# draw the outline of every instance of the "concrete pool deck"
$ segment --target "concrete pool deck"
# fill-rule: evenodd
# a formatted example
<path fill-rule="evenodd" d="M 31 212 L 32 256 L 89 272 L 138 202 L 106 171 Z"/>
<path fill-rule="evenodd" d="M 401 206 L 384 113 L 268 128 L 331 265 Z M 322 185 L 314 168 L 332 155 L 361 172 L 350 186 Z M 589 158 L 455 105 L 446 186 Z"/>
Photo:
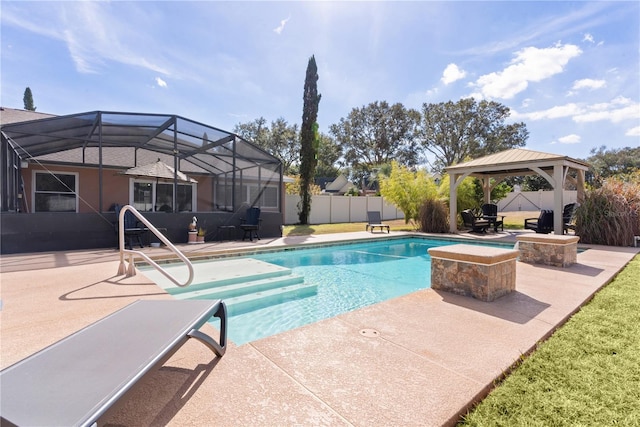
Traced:
<path fill-rule="evenodd" d="M 491 303 L 427 289 L 240 346 L 231 344 L 225 356 L 218 359 L 200 342 L 189 340 L 162 368 L 150 374 L 101 421 L 111 425 L 253 425 L 325 425 L 366 426 L 374 424 L 413 426 L 453 425 L 472 403 L 485 395 L 497 377 L 549 335 L 634 257 L 639 248 L 591 247 L 578 255 L 578 263 L 568 268 L 561 268 L 517 263 L 516 291 Z M 142 274 L 129 278 L 117 277 L 118 253 L 113 249 L 1 256 L 0 367 L 4 368 L 138 299 L 172 298 Z M 338 240 L 377 238 L 387 236 L 362 232 L 263 240 L 256 242 L 230 242 L 180 246 L 187 254 L 205 256 L 213 251 L 232 252 L 257 246 L 268 247 L 305 243 L 327 243 Z M 160 256 L 163 248 L 144 248 L 145 252 Z M 207 324 L 204 329 L 217 337 L 215 330 Z M 498 233 L 510 240 L 514 233 Z"/>

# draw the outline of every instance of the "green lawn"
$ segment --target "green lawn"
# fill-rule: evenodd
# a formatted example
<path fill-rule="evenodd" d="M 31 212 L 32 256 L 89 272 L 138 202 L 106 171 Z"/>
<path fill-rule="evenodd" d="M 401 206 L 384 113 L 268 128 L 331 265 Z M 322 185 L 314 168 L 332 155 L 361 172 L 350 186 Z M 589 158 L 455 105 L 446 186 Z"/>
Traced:
<path fill-rule="evenodd" d="M 628 266 L 608 285 L 596 294 L 594 298 L 577 313 L 547 341 L 540 344 L 537 350 L 527 358 L 458 425 L 467 426 L 640 426 L 640 256 L 636 256 Z"/>
<path fill-rule="evenodd" d="M 318 224 L 316 225 L 289 225 L 284 227 L 283 236 L 299 236 L 316 234 L 340 233 L 344 232 L 365 231 L 366 222 L 359 222 L 357 223 Z M 509 212 L 505 213 L 504 224 L 504 229 L 524 229 L 524 218 L 538 217 L 539 212 L 530 212 L 522 211 L 520 212 Z M 396 220 L 384 221 L 385 224 L 389 224 L 392 231 L 414 231 L 412 224 L 405 224 L 404 219 Z"/>

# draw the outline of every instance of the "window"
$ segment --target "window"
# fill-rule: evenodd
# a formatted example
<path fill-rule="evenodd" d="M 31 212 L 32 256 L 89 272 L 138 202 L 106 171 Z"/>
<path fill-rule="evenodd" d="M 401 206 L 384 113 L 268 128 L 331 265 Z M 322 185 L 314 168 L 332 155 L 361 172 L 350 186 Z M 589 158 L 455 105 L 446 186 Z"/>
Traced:
<path fill-rule="evenodd" d="M 156 211 L 167 212 L 171 212 L 173 208 L 173 183 L 139 180 L 133 180 L 132 194 L 133 206 L 138 210 L 142 212 L 151 212 Z M 195 184 L 178 184 L 177 191 L 177 199 L 176 208 L 178 212 L 189 212 L 194 211 L 195 205 L 195 196 L 197 192 Z"/>
<path fill-rule="evenodd" d="M 256 184 L 249 184 L 247 185 L 243 185 L 243 201 L 252 206 L 256 206 L 264 208 L 278 208 L 278 188 L 272 185 L 261 187 Z"/>
<path fill-rule="evenodd" d="M 78 177 L 76 173 L 34 172 L 34 198 L 33 200 L 34 212 L 77 212 L 78 207 L 77 190 L 77 185 Z"/>

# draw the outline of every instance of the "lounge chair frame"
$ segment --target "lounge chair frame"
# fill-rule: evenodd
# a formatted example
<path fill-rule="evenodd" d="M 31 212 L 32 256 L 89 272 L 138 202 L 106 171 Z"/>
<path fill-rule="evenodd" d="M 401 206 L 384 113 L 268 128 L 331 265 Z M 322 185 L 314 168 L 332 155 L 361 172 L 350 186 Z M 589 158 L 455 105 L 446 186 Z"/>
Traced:
<path fill-rule="evenodd" d="M 0 372 L 0 382 L 2 386 L 2 398 L 0 402 L 0 420 L 2 425 L 63 425 L 86 426 L 97 425 L 97 420 L 151 370 L 161 365 L 191 337 L 202 342 L 221 358 L 226 350 L 227 319 L 226 306 L 222 300 L 139 300 L 9 367 Z M 219 342 L 198 330 L 212 316 L 220 318 L 220 335 Z"/>
<path fill-rule="evenodd" d="M 368 223 L 366 224 L 365 231 L 369 231 L 369 228 L 373 234 L 375 227 L 380 228 L 380 231 L 383 232 L 385 228 L 389 234 L 390 232 L 390 226 L 382 222 L 381 215 L 379 211 L 368 211 L 367 214 Z"/>

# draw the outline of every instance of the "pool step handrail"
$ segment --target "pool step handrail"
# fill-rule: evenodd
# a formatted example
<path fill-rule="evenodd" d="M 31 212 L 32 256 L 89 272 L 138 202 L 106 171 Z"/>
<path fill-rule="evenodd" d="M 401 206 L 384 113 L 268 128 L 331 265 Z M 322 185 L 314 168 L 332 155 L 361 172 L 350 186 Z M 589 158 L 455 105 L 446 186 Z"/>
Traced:
<path fill-rule="evenodd" d="M 166 277 L 177 286 L 184 287 L 190 285 L 194 277 L 194 270 L 191 261 L 178 249 L 149 221 L 136 209 L 130 205 L 124 205 L 120 211 L 118 221 L 119 245 L 120 262 L 118 270 L 118 275 L 125 275 L 129 277 L 135 276 L 136 273 L 133 259 L 134 255 L 138 255 Z M 124 217 L 126 211 L 130 211 L 142 223 L 163 243 L 186 264 L 189 272 L 189 276 L 186 282 L 182 283 L 164 269 L 143 252 L 125 248 Z M 125 254 L 129 254 L 129 264 L 127 269 L 124 260 Z"/>

